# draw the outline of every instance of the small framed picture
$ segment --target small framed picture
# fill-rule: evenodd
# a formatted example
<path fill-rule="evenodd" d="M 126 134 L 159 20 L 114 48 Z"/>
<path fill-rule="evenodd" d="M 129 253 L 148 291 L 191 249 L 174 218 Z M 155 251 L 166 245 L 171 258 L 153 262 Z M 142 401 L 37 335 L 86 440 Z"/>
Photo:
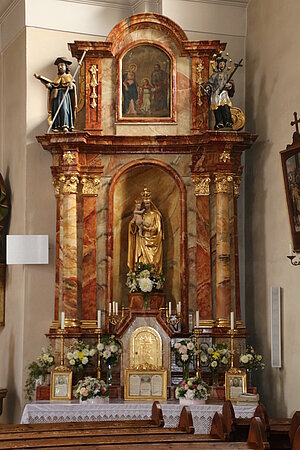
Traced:
<path fill-rule="evenodd" d="M 238 369 L 233 368 L 225 373 L 225 396 L 226 400 L 230 400 L 234 402 L 238 401 L 240 395 L 246 393 L 247 389 L 246 374 L 244 370 Z"/>
<path fill-rule="evenodd" d="M 51 372 L 50 395 L 50 400 L 71 400 L 72 388 L 72 372 L 65 368 L 57 368 Z"/>
<path fill-rule="evenodd" d="M 167 370 L 146 370 L 142 371 L 133 369 L 125 369 L 125 375 L 124 398 L 126 400 L 167 400 Z"/>

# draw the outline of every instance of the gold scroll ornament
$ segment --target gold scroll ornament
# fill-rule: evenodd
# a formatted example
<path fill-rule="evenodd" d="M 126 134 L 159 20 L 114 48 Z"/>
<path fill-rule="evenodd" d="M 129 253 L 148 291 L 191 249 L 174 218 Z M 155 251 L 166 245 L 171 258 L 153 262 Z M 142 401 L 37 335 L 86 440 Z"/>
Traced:
<path fill-rule="evenodd" d="M 91 102 L 90 105 L 92 109 L 96 108 L 97 104 L 96 100 L 98 97 L 96 93 L 96 88 L 98 85 L 97 79 L 96 74 L 97 76 L 98 69 L 96 65 L 92 65 L 89 70 L 89 71 L 91 74 L 91 78 L 90 85 L 91 91 L 90 98 Z"/>
<path fill-rule="evenodd" d="M 145 326 L 137 328 L 132 334 L 130 338 L 130 368 L 138 370 L 152 370 L 161 369 L 162 365 L 162 345 L 161 338 L 159 334 L 154 328 Z"/>
<path fill-rule="evenodd" d="M 196 83 L 198 87 L 197 94 L 197 102 L 198 106 L 201 106 L 202 104 L 202 98 L 201 100 L 202 92 L 202 88 L 201 86 L 203 82 L 202 73 L 204 66 L 201 60 L 200 59 L 200 63 L 196 66 Z"/>

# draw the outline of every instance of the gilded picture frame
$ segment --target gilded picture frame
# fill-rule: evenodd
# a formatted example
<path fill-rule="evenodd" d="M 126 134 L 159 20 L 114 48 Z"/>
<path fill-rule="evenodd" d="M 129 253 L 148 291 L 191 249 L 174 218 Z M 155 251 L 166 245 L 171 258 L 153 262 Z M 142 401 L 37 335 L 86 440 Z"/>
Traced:
<path fill-rule="evenodd" d="M 66 368 L 62 368 L 58 367 L 51 372 L 50 389 L 50 400 L 61 401 L 71 400 L 72 392 L 72 372 Z"/>
<path fill-rule="evenodd" d="M 291 233 L 293 244 L 293 248 L 295 252 L 300 252 L 300 142 L 287 147 L 286 150 L 281 152 L 281 159 L 284 182 L 285 190 Z"/>
<path fill-rule="evenodd" d="M 144 370 L 126 369 L 125 372 L 124 399 L 127 400 L 167 400 L 167 369 L 155 370 Z"/>
<path fill-rule="evenodd" d="M 125 49 L 119 59 L 118 74 L 118 96 L 117 113 L 118 121 L 125 122 L 175 122 L 175 111 L 174 107 L 175 99 L 175 75 L 176 59 L 169 49 L 165 49 L 163 45 L 148 41 L 137 41 L 132 45 Z"/>
<path fill-rule="evenodd" d="M 231 400 L 233 403 L 238 401 L 241 394 L 247 393 L 247 387 L 246 372 L 241 369 L 237 369 L 233 368 L 225 373 L 225 396 L 226 400 Z"/>

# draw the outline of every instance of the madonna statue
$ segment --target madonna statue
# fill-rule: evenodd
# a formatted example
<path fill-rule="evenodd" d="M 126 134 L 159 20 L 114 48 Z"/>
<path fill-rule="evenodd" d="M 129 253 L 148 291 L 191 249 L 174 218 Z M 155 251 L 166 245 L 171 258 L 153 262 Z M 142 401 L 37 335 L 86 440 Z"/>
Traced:
<path fill-rule="evenodd" d="M 128 238 L 128 259 L 127 263 L 130 271 L 133 271 L 136 264 L 140 262 L 147 264 L 153 264 L 158 274 L 162 274 L 162 245 L 163 235 L 161 214 L 151 200 L 151 194 L 146 187 L 141 194 L 141 199 L 137 200 L 133 214 L 133 217 L 129 223 Z"/>

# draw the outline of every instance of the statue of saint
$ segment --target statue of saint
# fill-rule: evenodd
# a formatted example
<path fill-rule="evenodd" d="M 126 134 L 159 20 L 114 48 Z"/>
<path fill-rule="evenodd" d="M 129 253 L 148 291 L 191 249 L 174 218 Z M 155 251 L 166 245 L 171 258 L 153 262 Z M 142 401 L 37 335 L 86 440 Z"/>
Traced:
<path fill-rule="evenodd" d="M 162 274 L 162 245 L 163 235 L 161 214 L 151 200 L 151 194 L 146 187 L 144 188 L 140 199 L 136 201 L 136 206 L 134 211 L 134 215 L 129 224 L 128 237 L 128 258 L 127 263 L 130 271 L 134 271 L 134 266 L 139 263 L 153 264 L 158 274 Z"/>

